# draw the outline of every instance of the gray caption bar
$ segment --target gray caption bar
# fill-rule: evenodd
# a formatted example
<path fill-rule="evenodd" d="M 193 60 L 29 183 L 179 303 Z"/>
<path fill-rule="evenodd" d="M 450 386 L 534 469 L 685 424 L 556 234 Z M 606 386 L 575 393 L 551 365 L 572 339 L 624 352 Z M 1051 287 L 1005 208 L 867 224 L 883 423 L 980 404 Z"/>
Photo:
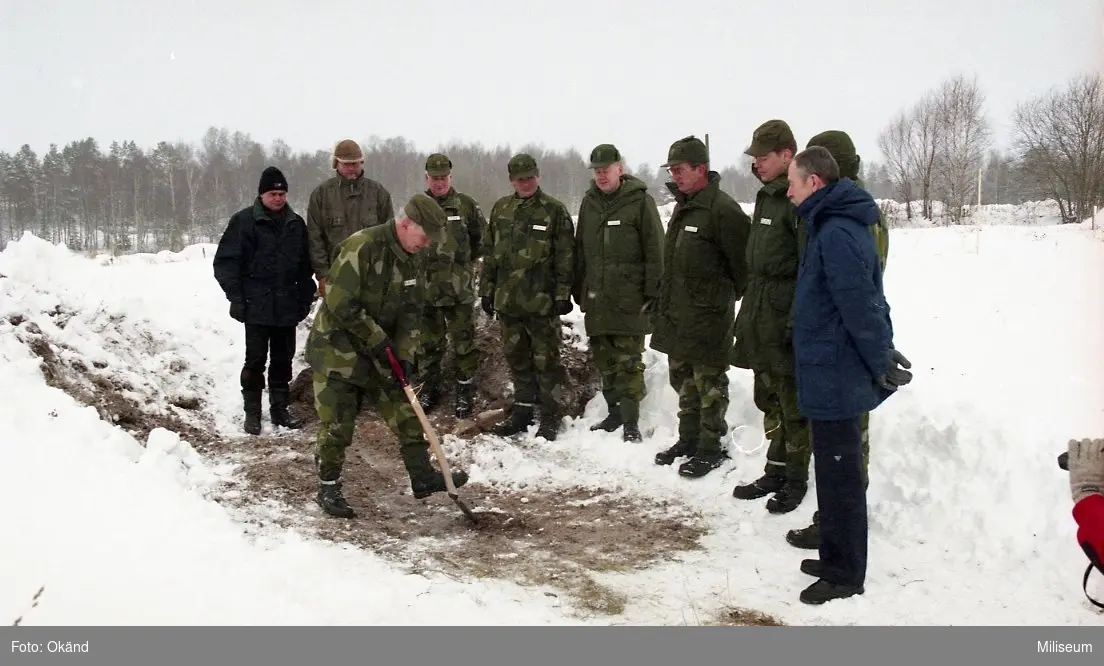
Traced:
<path fill-rule="evenodd" d="M 4 627 L 0 641 L 0 664 L 14 666 L 193 666 L 197 664 L 264 665 L 471 666 L 627 666 L 723 664 L 825 664 L 913 666 L 995 664 L 1002 666 L 1093 665 L 1104 663 L 1104 631 L 1099 627 L 621 627 L 591 628 L 541 627 L 429 627 Z"/>

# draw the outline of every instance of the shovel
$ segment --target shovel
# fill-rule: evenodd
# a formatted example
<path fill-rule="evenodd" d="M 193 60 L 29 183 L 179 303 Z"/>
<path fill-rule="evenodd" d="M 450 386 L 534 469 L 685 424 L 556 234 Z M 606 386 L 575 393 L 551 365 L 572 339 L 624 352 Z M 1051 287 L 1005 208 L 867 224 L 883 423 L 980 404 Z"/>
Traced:
<path fill-rule="evenodd" d="M 386 351 L 393 373 L 401 385 L 420 422 L 421 426 L 438 461 L 446 486 L 448 495 L 470 521 L 478 524 L 478 519 L 472 511 L 458 496 L 445 455 L 437 438 L 436 432 L 429 423 L 422 408 L 392 350 L 389 346 Z"/>

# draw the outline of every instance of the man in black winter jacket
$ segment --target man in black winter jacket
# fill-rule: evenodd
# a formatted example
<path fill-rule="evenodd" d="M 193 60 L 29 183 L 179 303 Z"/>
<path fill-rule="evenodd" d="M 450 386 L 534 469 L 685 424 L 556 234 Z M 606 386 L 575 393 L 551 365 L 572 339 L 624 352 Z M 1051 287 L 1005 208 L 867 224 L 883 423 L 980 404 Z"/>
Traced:
<path fill-rule="evenodd" d="M 271 420 L 274 426 L 298 428 L 303 424 L 288 412 L 289 385 L 292 371 L 292 360 L 296 346 L 295 327 L 308 315 L 316 289 L 309 257 L 308 235 L 305 222 L 287 203 L 288 184 L 279 169 L 269 166 L 262 172 L 256 201 L 232 216 L 218 246 L 213 263 L 214 275 L 230 302 L 230 316 L 245 325 L 245 359 L 240 378 L 244 404 L 246 432 L 255 435 L 261 432 L 261 402 L 265 379 L 266 359 L 269 363 L 268 382 Z"/>

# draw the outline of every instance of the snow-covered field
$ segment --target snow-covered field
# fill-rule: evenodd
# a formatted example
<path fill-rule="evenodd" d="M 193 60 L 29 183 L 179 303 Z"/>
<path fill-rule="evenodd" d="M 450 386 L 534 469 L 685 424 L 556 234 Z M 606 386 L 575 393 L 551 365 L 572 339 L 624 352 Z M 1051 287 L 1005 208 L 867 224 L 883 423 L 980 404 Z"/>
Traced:
<path fill-rule="evenodd" d="M 54 353 L 121 378 L 125 391 L 155 406 L 201 400 L 201 408 L 226 433 L 240 432 L 239 371 L 243 336 L 211 274 L 212 245 L 192 246 L 181 253 L 88 259 L 27 235 L 0 254 L 0 496 L 4 565 L 0 574 L 0 621 L 39 624 L 694 624 L 727 605 L 758 609 L 791 624 L 1104 624 L 1081 594 L 1084 554 L 1076 547 L 1066 475 L 1054 463 L 1069 437 L 1104 436 L 1104 241 L 1086 225 L 1032 226 L 998 224 L 1011 213 L 994 209 L 991 225 L 893 230 L 886 282 L 899 347 L 914 363 L 915 380 L 872 415 L 870 567 L 866 595 L 814 608 L 800 604 L 796 596 L 811 580 L 796 568 L 811 552 L 792 549 L 782 538 L 787 529 L 806 525 L 815 507 L 815 492 L 791 515 L 771 516 L 760 501 L 739 503 L 730 496 L 733 485 L 757 476 L 763 466 L 762 430 L 747 371 L 731 368 L 730 463 L 700 480 L 686 480 L 651 459 L 676 433 L 676 394 L 667 386 L 666 358 L 648 350 L 643 444 L 624 444 L 617 434 L 591 434 L 587 428 L 605 414 L 598 397 L 556 442 L 522 450 L 495 440 L 470 445 L 473 480 L 483 482 L 602 486 L 650 499 L 677 498 L 697 509 L 712 528 L 701 551 L 630 574 L 595 574 L 602 583 L 625 592 L 629 600 L 621 616 L 580 617 L 561 599 L 512 583 L 405 571 L 372 553 L 309 538 L 290 530 L 249 531 L 212 496 L 217 480 L 236 472 L 203 459 L 171 432 L 160 430 L 143 443 L 45 382 L 39 357 L 27 344 L 35 325 L 56 344 Z M 1104 597 L 1104 584 L 1093 582 L 1089 591 Z"/>

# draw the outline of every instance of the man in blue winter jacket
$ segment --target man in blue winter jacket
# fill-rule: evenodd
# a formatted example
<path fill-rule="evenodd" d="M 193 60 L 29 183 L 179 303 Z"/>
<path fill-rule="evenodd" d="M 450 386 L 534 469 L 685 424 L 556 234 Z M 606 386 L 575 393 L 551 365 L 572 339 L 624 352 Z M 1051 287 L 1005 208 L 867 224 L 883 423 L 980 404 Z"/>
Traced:
<path fill-rule="evenodd" d="M 872 196 L 848 178 L 841 178 L 838 164 L 826 149 L 814 146 L 796 155 L 790 164 L 788 196 L 806 226 L 808 239 L 798 274 L 793 307 L 793 345 L 799 411 L 810 421 L 821 528 L 820 559 L 802 561 L 800 570 L 819 579 L 800 594 L 801 602 L 815 604 L 863 593 L 866 572 L 868 523 L 861 459 L 860 417 L 878 406 L 899 387 L 911 381 L 910 362 L 893 348 L 893 329 L 883 288 L 879 257 L 869 227 L 879 221 L 879 209 Z"/>

